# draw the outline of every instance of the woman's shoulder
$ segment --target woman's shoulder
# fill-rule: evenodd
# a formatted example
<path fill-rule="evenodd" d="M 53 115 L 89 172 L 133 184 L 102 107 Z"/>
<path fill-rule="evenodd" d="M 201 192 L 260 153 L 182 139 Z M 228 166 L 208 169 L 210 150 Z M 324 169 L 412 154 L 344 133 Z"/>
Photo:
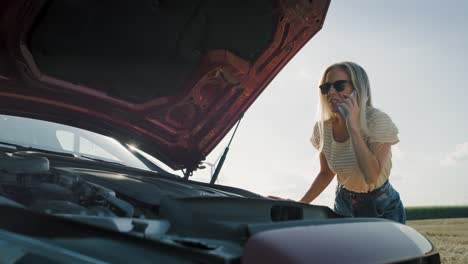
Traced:
<path fill-rule="evenodd" d="M 371 128 L 378 126 L 392 126 L 390 127 L 396 126 L 393 121 L 391 117 L 385 112 L 379 109 L 372 107 L 367 109 L 366 113 L 367 125 L 370 129 Z"/>
<path fill-rule="evenodd" d="M 332 120 L 331 119 L 323 121 L 323 127 L 327 127 L 331 126 Z M 314 125 L 314 131 L 318 131 L 319 130 L 320 122 L 321 121 L 316 121 Z"/>
<path fill-rule="evenodd" d="M 367 125 L 369 130 L 370 142 L 388 142 L 395 143 L 399 141 L 397 135 L 399 132 L 397 127 L 393 121 L 388 114 L 381 110 L 376 108 L 368 108 L 366 113 L 367 119 Z"/>
<path fill-rule="evenodd" d="M 376 121 L 384 119 L 391 119 L 389 115 L 383 111 L 377 108 L 373 107 L 369 107 L 368 109 L 367 107 L 366 116 L 367 120 L 373 122 L 371 121 Z"/>
<path fill-rule="evenodd" d="M 311 137 L 310 140 L 313 145 L 316 149 L 319 149 L 322 133 L 324 134 L 322 135 L 326 138 L 328 134 L 329 128 L 331 125 L 331 120 L 327 120 L 322 123 L 324 125 L 321 125 L 320 121 L 316 121 L 316 122 L 314 125 L 313 132 Z"/>

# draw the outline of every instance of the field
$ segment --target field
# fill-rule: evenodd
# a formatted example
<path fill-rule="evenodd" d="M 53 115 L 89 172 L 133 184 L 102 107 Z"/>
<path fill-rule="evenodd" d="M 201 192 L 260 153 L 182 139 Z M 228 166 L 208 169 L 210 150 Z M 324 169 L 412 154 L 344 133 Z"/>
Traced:
<path fill-rule="evenodd" d="M 438 250 L 441 256 L 442 263 L 447 264 L 464 264 L 468 263 L 468 218 L 447 218 L 445 219 L 437 219 L 415 220 L 407 221 L 407 225 L 413 227 L 429 239 L 435 246 Z"/>

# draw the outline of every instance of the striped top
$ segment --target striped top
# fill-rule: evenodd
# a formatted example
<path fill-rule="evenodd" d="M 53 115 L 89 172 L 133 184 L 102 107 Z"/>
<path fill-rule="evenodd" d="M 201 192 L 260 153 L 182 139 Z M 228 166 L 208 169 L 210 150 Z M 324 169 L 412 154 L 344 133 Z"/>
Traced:
<path fill-rule="evenodd" d="M 390 174 L 392 166 L 391 157 L 391 152 L 382 166 L 384 166 L 381 174 L 375 184 L 366 184 L 363 176 L 358 166 L 351 139 L 351 137 L 344 142 L 336 142 L 333 137 L 331 120 L 324 121 L 324 140 L 322 152 L 325 156 L 329 167 L 337 177 L 338 183 L 342 184 L 348 190 L 363 193 L 371 191 L 381 186 L 388 178 Z M 372 143 L 388 143 L 395 144 L 399 142 L 398 135 L 398 129 L 387 114 L 375 108 L 368 108 L 366 113 L 369 136 L 364 138 L 368 145 Z M 315 125 L 311 141 L 316 150 L 320 148 L 320 135 L 317 123 Z"/>

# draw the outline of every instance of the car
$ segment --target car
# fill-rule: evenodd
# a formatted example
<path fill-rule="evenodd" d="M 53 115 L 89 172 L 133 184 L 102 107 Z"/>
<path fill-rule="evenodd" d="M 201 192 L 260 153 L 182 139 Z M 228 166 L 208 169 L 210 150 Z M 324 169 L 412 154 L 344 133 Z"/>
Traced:
<path fill-rule="evenodd" d="M 239 188 L 216 184 L 220 166 L 216 169 L 210 182 L 204 183 L 191 180 L 193 172 L 202 168 L 203 160 L 235 125 L 277 74 L 300 49 L 322 28 L 330 2 L 325 0 L 194 1 L 172 0 L 148 0 L 130 1 L 108 0 L 2 0 L 0 7 L 0 262 L 5 263 L 411 263 L 440 263 L 439 254 L 431 242 L 411 227 L 387 220 L 371 218 L 344 218 L 327 207 L 273 199 Z"/>

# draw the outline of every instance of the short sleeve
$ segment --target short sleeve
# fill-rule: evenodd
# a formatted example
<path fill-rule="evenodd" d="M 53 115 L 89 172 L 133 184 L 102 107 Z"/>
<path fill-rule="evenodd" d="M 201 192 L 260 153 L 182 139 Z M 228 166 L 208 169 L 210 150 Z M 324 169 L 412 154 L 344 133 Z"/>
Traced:
<path fill-rule="evenodd" d="M 310 140 L 313 146 L 318 150 L 320 147 L 320 134 L 318 125 L 318 121 L 314 126 L 312 135 Z"/>
<path fill-rule="evenodd" d="M 385 113 L 379 110 L 375 109 L 371 115 L 370 115 L 368 123 L 369 135 L 369 143 L 386 143 L 395 144 L 399 142 L 398 133 L 399 133 L 398 129 L 389 116 Z"/>

